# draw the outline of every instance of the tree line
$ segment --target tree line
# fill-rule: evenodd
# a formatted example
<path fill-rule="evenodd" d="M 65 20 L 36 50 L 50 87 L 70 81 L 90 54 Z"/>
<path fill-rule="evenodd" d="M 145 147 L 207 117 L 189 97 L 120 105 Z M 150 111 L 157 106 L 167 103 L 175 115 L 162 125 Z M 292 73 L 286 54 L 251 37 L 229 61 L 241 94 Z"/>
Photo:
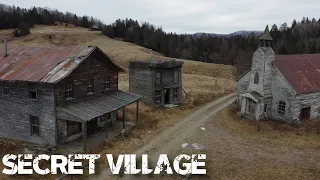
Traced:
<path fill-rule="evenodd" d="M 101 29 L 103 34 L 111 38 L 122 38 L 124 41 L 133 43 L 159 52 L 169 57 L 194 60 L 211 63 L 234 65 L 238 68 L 239 73 L 245 71 L 251 64 L 253 52 L 258 47 L 259 35 L 252 33 L 247 36 L 238 35 L 234 36 L 215 36 L 204 34 L 200 36 L 196 36 L 188 34 L 166 33 L 161 27 L 157 27 L 147 22 L 140 23 L 136 20 L 128 19 L 119 19 L 109 25 L 104 24 L 98 19 L 92 17 L 86 16 L 81 17 L 69 12 L 63 13 L 57 10 L 50 10 L 43 8 L 35 7 L 28 9 L 21 8 L 13 6 L 0 5 L 0 29 L 17 28 L 17 36 L 29 34 L 23 30 L 34 26 L 35 24 L 54 25 L 58 22 L 63 23 L 72 24 L 76 26 L 87 28 L 96 25 Z M 279 26 L 272 25 L 270 33 L 273 38 L 273 48 L 277 54 L 320 53 L 320 20 L 312 19 L 305 17 L 300 21 L 293 20 L 290 27 L 286 22 Z M 261 27 L 262 31 L 265 28 Z"/>

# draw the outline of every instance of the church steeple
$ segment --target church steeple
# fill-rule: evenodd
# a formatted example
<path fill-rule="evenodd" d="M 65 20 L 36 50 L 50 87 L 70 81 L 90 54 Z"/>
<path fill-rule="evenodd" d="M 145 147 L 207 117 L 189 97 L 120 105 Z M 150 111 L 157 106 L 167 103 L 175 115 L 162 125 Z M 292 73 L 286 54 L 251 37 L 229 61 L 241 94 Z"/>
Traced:
<path fill-rule="evenodd" d="M 260 45 L 258 46 L 263 47 L 271 47 L 272 40 L 273 40 L 271 36 L 270 35 L 269 29 L 268 25 L 267 25 L 263 34 L 259 39 L 260 41 Z"/>

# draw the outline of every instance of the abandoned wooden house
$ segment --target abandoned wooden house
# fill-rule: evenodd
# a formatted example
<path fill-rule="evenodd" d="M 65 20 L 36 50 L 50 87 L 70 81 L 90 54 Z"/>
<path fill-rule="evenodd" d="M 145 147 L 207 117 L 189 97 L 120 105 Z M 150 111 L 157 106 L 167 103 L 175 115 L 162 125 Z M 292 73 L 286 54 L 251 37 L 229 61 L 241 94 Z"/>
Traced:
<path fill-rule="evenodd" d="M 260 40 L 260 47 L 254 52 L 251 67 L 245 74 L 238 79 L 238 96 L 237 103 L 239 108 L 241 108 L 241 114 L 245 117 L 257 120 L 267 119 L 280 120 L 290 123 L 298 123 L 303 120 L 308 120 L 320 117 L 320 54 L 279 55 L 276 55 L 272 48 L 272 37 L 270 36 L 268 27 L 266 27 L 265 31 Z"/>
<path fill-rule="evenodd" d="M 73 141 L 77 139 L 83 139 L 86 146 L 86 138 L 94 134 L 98 131 L 108 132 L 107 124 L 116 123 L 117 111 L 135 102 L 137 103 L 137 119 L 138 117 L 138 105 L 140 96 L 118 90 L 118 71 L 124 71 L 96 46 L 75 46 L 50 48 L 32 47 L 26 47 L 10 45 L 9 48 L 6 44 L 0 48 L 6 50 L 0 52 L 0 81 L 1 85 L 0 102 L 0 136 L 24 141 L 34 143 L 48 145 L 58 145 Z M 123 122 L 119 122 L 126 129 L 123 115 Z"/>
<path fill-rule="evenodd" d="M 96 25 L 92 25 L 89 29 L 89 31 L 101 31 L 99 27 Z"/>
<path fill-rule="evenodd" d="M 142 100 L 147 103 L 155 106 L 174 105 L 178 105 L 182 104 L 182 86 L 181 69 L 184 62 L 173 60 L 153 60 L 151 61 L 142 62 L 140 61 L 130 62 L 129 67 L 129 91 L 142 96 Z"/>

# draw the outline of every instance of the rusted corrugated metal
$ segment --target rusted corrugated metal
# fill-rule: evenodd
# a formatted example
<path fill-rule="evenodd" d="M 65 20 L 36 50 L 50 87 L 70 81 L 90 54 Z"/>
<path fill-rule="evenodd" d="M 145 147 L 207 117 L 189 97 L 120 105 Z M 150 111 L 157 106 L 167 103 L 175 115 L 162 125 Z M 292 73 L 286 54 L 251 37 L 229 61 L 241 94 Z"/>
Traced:
<path fill-rule="evenodd" d="M 81 62 L 85 60 L 87 56 L 97 49 L 101 52 L 103 52 L 95 46 L 79 46 L 57 47 L 53 48 L 31 47 L 20 46 L 12 45 L 8 45 L 8 56 L 4 56 L 3 46 L 0 46 L 0 62 L 0 80 L 25 81 L 36 82 L 40 82 L 55 83 L 61 80 L 72 72 Z M 121 71 L 121 67 L 117 66 L 111 59 L 110 61 Z M 109 57 L 106 58 L 110 59 Z"/>
<path fill-rule="evenodd" d="M 294 89 L 297 94 L 309 93 L 314 92 L 320 92 L 320 54 L 303 54 L 299 55 L 276 55 L 274 64 L 284 77 Z"/>
<path fill-rule="evenodd" d="M 117 90 L 106 95 L 101 96 L 97 96 L 83 100 L 83 101 L 76 102 L 72 102 L 68 104 L 59 105 L 57 108 L 57 118 L 64 119 L 66 114 L 75 117 L 81 121 L 89 121 L 93 119 L 101 116 L 107 113 L 115 111 L 132 103 L 133 103 L 138 100 L 141 99 L 141 96 Z M 64 116 L 59 116 L 62 115 Z"/>

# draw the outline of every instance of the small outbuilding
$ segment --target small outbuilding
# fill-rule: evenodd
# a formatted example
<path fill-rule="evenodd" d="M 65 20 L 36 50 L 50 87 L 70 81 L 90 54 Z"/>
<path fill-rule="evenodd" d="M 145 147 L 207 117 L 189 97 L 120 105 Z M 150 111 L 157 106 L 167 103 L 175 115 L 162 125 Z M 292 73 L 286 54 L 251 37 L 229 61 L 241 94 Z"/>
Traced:
<path fill-rule="evenodd" d="M 100 31 L 100 28 L 96 25 L 94 25 L 90 27 L 89 30 L 90 31 Z"/>
<path fill-rule="evenodd" d="M 174 105 L 178 105 L 182 104 L 182 86 L 181 69 L 183 65 L 183 62 L 174 60 L 153 60 L 151 61 L 139 62 L 141 61 L 130 62 L 129 69 L 129 91 L 138 95 L 142 96 L 143 101 L 147 103 L 155 106 Z"/>

